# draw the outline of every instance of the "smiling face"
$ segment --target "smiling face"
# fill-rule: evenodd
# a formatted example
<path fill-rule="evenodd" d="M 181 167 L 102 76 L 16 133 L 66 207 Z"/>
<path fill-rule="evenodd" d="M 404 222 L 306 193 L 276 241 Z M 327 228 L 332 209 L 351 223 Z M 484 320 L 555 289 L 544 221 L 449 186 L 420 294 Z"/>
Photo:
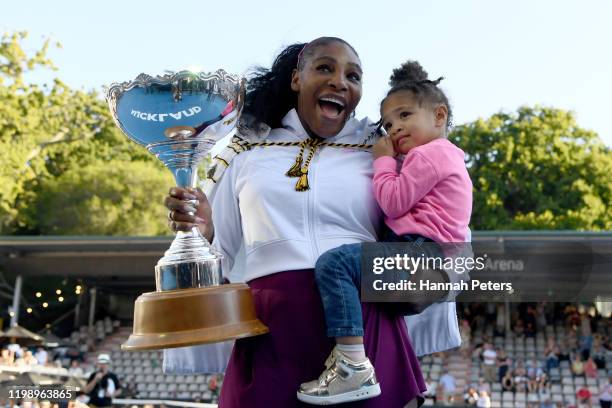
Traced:
<path fill-rule="evenodd" d="M 443 105 L 439 105 L 433 108 L 425 105 L 421 106 L 416 99 L 411 91 L 406 90 L 396 92 L 388 96 L 384 101 L 381 108 L 382 122 L 383 127 L 391 139 L 396 153 L 405 154 L 412 148 L 423 145 L 437 138 L 444 137 L 446 128 L 447 108 Z"/>
<path fill-rule="evenodd" d="M 311 136 L 330 137 L 334 136 L 340 132 L 361 98 L 362 90 L 362 72 L 359 58 L 349 46 L 339 41 L 334 41 L 326 44 L 308 46 L 314 48 L 306 53 L 304 63 L 300 70 L 296 69 L 293 74 L 291 86 L 292 90 L 298 93 L 297 110 L 302 124 Z"/>

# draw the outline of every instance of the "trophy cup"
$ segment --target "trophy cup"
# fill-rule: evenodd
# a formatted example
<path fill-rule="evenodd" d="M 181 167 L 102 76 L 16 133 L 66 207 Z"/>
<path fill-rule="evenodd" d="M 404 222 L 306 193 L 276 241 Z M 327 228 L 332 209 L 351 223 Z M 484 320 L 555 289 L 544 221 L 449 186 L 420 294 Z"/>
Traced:
<path fill-rule="evenodd" d="M 178 187 L 195 187 L 197 182 L 197 167 L 203 157 L 216 143 L 235 128 L 244 102 L 245 81 L 222 70 L 211 73 L 184 71 L 153 77 L 142 73 L 133 81 L 112 84 L 107 90 L 107 100 L 115 123 L 131 140 L 145 147 L 173 172 Z M 222 284 L 221 261 L 222 255 L 213 248 L 195 226 L 190 232 L 178 232 L 170 247 L 155 267 L 156 291 L 142 294 L 135 302 L 133 333 L 121 348 L 125 350 L 148 350 L 211 343 L 266 333 L 269 329 L 257 319 L 249 287 L 245 284 Z"/>

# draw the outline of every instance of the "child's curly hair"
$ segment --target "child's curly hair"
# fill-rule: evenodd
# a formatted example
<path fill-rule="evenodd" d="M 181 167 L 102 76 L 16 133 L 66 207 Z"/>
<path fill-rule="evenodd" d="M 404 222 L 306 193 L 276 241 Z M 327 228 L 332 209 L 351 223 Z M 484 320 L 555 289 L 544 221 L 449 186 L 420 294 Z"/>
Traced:
<path fill-rule="evenodd" d="M 400 91 L 410 91 L 413 95 L 420 106 L 424 103 L 432 105 L 442 104 L 446 106 L 448 113 L 446 127 L 450 129 L 452 122 L 452 111 L 447 97 L 444 93 L 438 86 L 443 77 L 440 77 L 433 81 L 428 79 L 428 74 L 418 62 L 409 60 L 401 65 L 399 68 L 393 70 L 389 83 L 391 87 L 386 96 L 381 102 L 381 109 L 384 102 L 390 95 Z"/>

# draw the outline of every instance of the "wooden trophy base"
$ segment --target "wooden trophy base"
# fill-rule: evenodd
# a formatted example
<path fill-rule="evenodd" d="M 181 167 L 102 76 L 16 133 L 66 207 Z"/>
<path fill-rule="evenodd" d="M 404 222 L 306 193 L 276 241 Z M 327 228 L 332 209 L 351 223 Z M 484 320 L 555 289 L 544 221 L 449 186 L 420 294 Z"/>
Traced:
<path fill-rule="evenodd" d="M 268 333 L 268 328 L 257 319 L 250 289 L 247 284 L 225 284 L 225 285 L 144 293 L 135 301 L 133 333 L 122 346 L 122 350 L 135 351 L 179 347 L 218 342 Z"/>

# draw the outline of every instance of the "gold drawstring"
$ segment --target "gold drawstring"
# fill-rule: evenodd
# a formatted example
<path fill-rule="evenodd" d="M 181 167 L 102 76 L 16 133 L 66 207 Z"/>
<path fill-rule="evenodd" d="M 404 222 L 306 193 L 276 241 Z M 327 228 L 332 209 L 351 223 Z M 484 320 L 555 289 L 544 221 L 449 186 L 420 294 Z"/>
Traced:
<path fill-rule="evenodd" d="M 318 139 L 306 139 L 302 144 L 299 155 L 296 159 L 296 163 L 292 167 L 286 174 L 290 177 L 299 177 L 295 187 L 296 191 L 305 191 L 309 189 L 308 178 L 308 173 L 309 165 L 314 155 L 318 145 L 322 143 Z M 304 150 L 307 145 L 310 146 L 311 149 L 305 162 L 303 166 L 301 164 Z M 299 167 L 299 174 L 296 175 L 295 168 L 298 163 L 301 167 Z"/>
<path fill-rule="evenodd" d="M 319 146 L 324 146 L 340 148 L 351 148 L 368 150 L 373 146 L 368 144 L 334 143 L 316 139 L 309 138 L 299 142 L 270 142 L 240 143 L 238 152 L 234 147 L 230 146 L 235 153 L 238 154 L 243 151 L 251 149 L 255 147 L 264 147 L 279 146 L 283 147 L 300 146 L 300 150 L 295 162 L 290 169 L 286 172 L 286 176 L 291 177 L 299 177 L 295 187 L 296 191 L 306 191 L 309 189 L 308 176 L 309 165 L 316 151 Z M 303 157 L 306 147 L 310 147 L 310 151 L 304 165 L 303 162 Z M 207 178 L 216 183 L 216 181 L 213 176 L 214 171 L 209 173 Z M 230 164 L 219 157 L 215 157 L 214 159 L 221 162 L 227 166 Z M 234 138 L 239 141 L 243 142 L 240 138 Z"/>
<path fill-rule="evenodd" d="M 291 168 L 286 172 L 286 176 L 291 177 L 300 177 L 302 173 L 301 170 L 302 165 L 303 155 L 305 148 L 309 143 L 309 139 L 304 139 L 300 144 L 300 150 L 298 155 L 295 160 L 295 162 Z"/>

